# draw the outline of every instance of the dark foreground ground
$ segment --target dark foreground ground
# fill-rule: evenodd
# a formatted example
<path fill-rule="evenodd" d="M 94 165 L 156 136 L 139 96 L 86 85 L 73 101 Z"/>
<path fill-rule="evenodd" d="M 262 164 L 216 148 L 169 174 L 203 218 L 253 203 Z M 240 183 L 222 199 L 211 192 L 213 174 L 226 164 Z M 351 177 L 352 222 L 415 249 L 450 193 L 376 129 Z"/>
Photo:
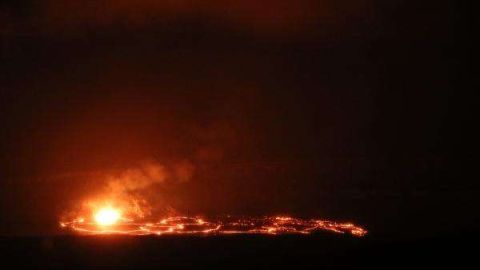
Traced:
<path fill-rule="evenodd" d="M 401 269 L 443 267 L 458 269 L 464 268 L 476 261 L 478 237 L 473 234 L 463 234 L 424 238 L 418 238 L 414 240 L 383 240 L 370 236 L 360 238 L 331 234 L 319 234 L 307 236 L 290 235 L 278 236 L 258 236 L 246 235 L 209 237 L 195 236 L 141 237 L 111 236 L 90 236 L 86 237 L 74 236 L 6 238 L 0 239 L 2 265 L 9 265 L 14 267 L 9 269 L 30 268 L 35 269 L 151 269 L 204 269 L 220 268 L 231 269 L 267 269 L 283 267 L 294 269 L 333 269 L 356 268 L 381 269 Z"/>

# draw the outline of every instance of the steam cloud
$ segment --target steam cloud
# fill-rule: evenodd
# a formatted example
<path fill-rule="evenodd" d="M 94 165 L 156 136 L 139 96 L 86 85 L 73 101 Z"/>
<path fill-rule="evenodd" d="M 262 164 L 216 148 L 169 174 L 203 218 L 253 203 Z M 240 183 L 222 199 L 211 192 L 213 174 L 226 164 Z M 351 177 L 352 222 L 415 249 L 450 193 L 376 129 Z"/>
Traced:
<path fill-rule="evenodd" d="M 140 163 L 139 166 L 125 170 L 118 175 L 111 175 L 107 177 L 108 185 L 111 192 L 118 193 L 125 193 L 139 191 L 146 189 L 153 185 L 162 183 L 166 181 L 185 182 L 189 181 L 193 175 L 194 167 L 192 163 L 188 161 L 183 161 L 175 164 L 169 168 L 157 162 L 151 161 Z"/>
<path fill-rule="evenodd" d="M 150 160 L 151 161 L 142 162 L 136 166 L 128 168 L 119 172 L 105 175 L 104 178 L 106 182 L 106 190 L 96 198 L 87 202 L 85 207 L 89 209 L 95 209 L 111 204 L 124 210 L 124 214 L 138 218 L 144 218 L 152 213 L 151 203 L 144 194 L 148 191 L 154 190 L 157 185 L 171 184 L 188 182 L 192 178 L 195 166 L 189 161 L 185 160 L 169 164 L 163 164 L 159 162 Z M 166 203 L 161 211 L 171 213 L 176 211 Z M 157 194 L 155 200 L 161 200 L 161 194 Z"/>
<path fill-rule="evenodd" d="M 164 182 L 167 177 L 167 172 L 165 167 L 157 163 L 149 162 L 143 164 L 136 168 L 130 168 L 116 176 L 112 175 L 107 177 L 108 181 L 108 186 L 111 192 L 116 193 L 123 193 L 140 190 L 144 189 L 152 185 Z"/>

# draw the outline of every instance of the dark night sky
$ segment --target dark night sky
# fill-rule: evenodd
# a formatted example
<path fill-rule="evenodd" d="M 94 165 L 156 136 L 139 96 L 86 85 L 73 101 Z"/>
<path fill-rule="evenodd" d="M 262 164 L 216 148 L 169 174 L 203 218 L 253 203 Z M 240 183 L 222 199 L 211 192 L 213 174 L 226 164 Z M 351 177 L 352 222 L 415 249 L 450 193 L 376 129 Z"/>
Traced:
<path fill-rule="evenodd" d="M 146 159 L 169 165 L 186 160 L 194 165 L 195 173 L 190 181 L 159 186 L 153 189 L 163 197 L 161 201 L 183 212 L 210 214 L 251 214 L 284 213 L 356 221 L 381 234 L 416 234 L 435 223 L 433 233 L 471 227 L 478 221 L 478 214 L 470 210 L 476 205 L 479 186 L 471 168 L 475 162 L 473 146 L 467 142 L 474 137 L 463 124 L 474 124 L 472 109 L 476 101 L 459 93 L 467 78 L 464 65 L 468 53 L 468 24 L 460 12 L 464 7 L 448 1 L 333 1 L 294 0 L 282 1 L 200 1 L 99 1 L 4 1 L 0 6 L 0 124 L 0 234 L 37 234 L 57 232 L 57 220 L 64 210 L 104 184 L 94 177 L 97 172 L 129 168 Z"/>

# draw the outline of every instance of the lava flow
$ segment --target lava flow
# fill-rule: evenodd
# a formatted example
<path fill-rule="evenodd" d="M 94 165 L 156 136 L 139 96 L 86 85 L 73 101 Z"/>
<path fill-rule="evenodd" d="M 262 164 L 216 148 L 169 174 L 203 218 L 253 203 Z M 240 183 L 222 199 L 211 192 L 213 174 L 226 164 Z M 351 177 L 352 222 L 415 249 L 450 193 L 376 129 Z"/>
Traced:
<path fill-rule="evenodd" d="M 303 219 L 284 216 L 272 216 L 256 218 L 248 217 L 233 217 L 229 216 L 212 220 L 208 220 L 197 217 L 175 216 L 164 218 L 156 222 L 138 222 L 122 217 L 120 211 L 112 208 L 103 208 L 94 213 L 93 218 L 87 219 L 81 217 L 68 221 L 64 221 L 60 222 L 61 227 L 82 234 L 114 234 L 137 235 L 170 235 L 201 234 L 214 235 L 237 234 L 267 234 L 271 235 L 286 234 L 309 234 L 321 231 L 327 231 L 344 234 L 349 234 L 360 237 L 365 235 L 368 232 L 364 229 L 351 223 L 339 223 L 327 220 L 307 219 Z"/>

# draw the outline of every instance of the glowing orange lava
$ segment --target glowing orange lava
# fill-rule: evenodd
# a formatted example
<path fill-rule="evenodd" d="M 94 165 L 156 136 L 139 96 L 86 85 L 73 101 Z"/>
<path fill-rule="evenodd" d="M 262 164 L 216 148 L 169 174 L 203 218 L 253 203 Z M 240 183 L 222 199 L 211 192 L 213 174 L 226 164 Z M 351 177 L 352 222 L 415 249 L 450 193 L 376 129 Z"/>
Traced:
<path fill-rule="evenodd" d="M 349 234 L 360 237 L 365 235 L 368 232 L 364 229 L 351 223 L 340 223 L 326 220 L 308 219 L 302 219 L 284 216 L 279 216 L 255 218 L 248 217 L 238 218 L 228 216 L 226 217 L 214 220 L 207 220 L 196 217 L 191 217 L 179 216 L 164 218 L 156 222 L 137 222 L 121 218 L 119 211 L 111 208 L 100 209 L 91 221 L 87 221 L 81 217 L 70 221 L 65 221 L 60 223 L 61 227 L 65 228 L 77 233 L 84 234 L 115 234 L 138 235 L 162 235 L 203 234 L 214 235 L 237 234 L 267 234 L 271 235 L 286 234 L 309 234 L 321 231 L 327 231 L 344 234 Z"/>
<path fill-rule="evenodd" d="M 97 224 L 101 226 L 110 226 L 115 224 L 120 219 L 121 215 L 119 210 L 109 207 L 108 207 L 100 209 L 98 212 L 95 213 L 94 218 Z"/>

